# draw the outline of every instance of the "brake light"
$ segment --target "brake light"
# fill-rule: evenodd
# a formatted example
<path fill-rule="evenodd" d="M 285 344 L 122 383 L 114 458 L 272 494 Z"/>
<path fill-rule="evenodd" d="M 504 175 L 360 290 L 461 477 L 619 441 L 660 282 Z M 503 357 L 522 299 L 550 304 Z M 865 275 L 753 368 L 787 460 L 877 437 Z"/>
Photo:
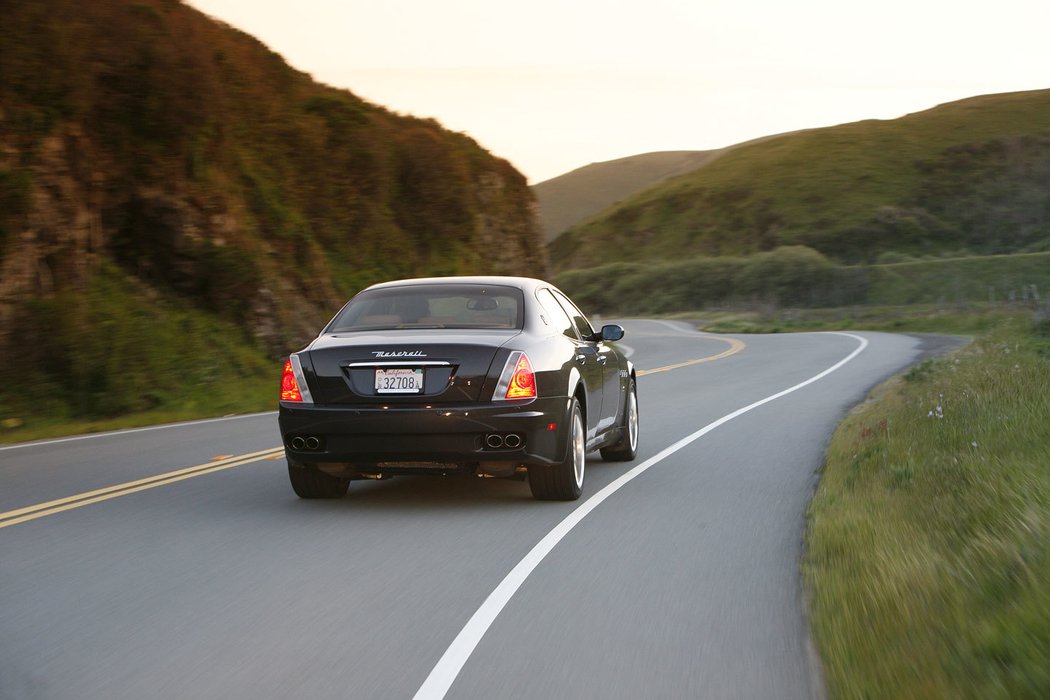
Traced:
<path fill-rule="evenodd" d="M 535 398 L 537 394 L 535 374 L 530 361 L 525 353 L 520 351 L 515 351 L 510 354 L 502 371 L 493 396 L 493 400 L 513 400 Z"/>
<path fill-rule="evenodd" d="M 281 383 L 281 401 L 303 402 L 303 399 L 292 365 L 290 358 L 286 363 L 284 367 Z"/>
<path fill-rule="evenodd" d="M 514 369 L 509 386 L 506 393 L 506 399 L 512 399 L 535 398 L 537 394 L 536 388 L 535 375 L 530 362 L 526 354 L 522 353 Z"/>

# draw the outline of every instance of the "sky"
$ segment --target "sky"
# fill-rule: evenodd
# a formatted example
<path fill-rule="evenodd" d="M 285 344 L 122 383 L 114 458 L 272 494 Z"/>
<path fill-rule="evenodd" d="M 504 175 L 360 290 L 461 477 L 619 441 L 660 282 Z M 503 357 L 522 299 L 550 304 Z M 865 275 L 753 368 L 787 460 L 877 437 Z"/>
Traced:
<path fill-rule="evenodd" d="M 534 184 L 589 164 L 654 151 L 715 149 L 767 135 L 868 119 L 890 119 L 975 95 L 1050 88 L 1050 7 L 1045 0 L 950 1 L 934 0 L 668 0 L 532 0 L 514 3 L 497 0 L 188 0 L 191 5 L 260 39 L 297 69 L 396 112 L 435 119 L 448 129 L 468 134 L 494 154 L 512 162 Z"/>

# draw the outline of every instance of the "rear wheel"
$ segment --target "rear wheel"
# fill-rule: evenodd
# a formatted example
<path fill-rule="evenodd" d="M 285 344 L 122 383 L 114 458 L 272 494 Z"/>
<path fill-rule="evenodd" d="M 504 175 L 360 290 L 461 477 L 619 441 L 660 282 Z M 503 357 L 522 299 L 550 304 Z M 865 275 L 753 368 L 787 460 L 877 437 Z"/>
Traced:
<path fill-rule="evenodd" d="M 289 477 L 293 489 L 299 497 L 305 499 L 340 498 L 346 494 L 349 486 L 349 479 L 335 477 L 324 473 L 314 467 L 293 462 L 289 459 L 288 464 Z"/>
<path fill-rule="evenodd" d="M 582 413 L 578 401 L 574 398 L 570 412 L 570 432 L 567 458 L 563 463 L 545 466 L 539 465 L 528 467 L 528 478 L 531 491 L 535 498 L 541 500 L 576 500 L 581 496 L 585 473 L 586 437 Z"/>
<path fill-rule="evenodd" d="M 639 433 L 639 415 L 636 384 L 632 379 L 627 393 L 624 418 L 621 428 L 621 439 L 613 445 L 601 449 L 600 453 L 604 461 L 631 461 L 636 457 Z"/>

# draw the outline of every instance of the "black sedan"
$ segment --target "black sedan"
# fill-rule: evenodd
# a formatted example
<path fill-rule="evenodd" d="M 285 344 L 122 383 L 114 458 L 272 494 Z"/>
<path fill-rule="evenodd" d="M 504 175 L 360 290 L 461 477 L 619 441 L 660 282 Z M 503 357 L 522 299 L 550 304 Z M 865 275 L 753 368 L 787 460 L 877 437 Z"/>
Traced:
<path fill-rule="evenodd" d="M 527 477 L 534 498 L 550 500 L 575 500 L 582 494 L 586 453 L 598 449 L 606 461 L 633 461 L 638 447 L 639 419 L 635 368 L 612 343 L 625 335 L 620 325 L 606 325 L 596 332 L 582 312 L 557 288 L 541 280 L 510 277 L 448 277 L 397 281 L 374 285 L 354 296 L 306 348 L 289 356 L 283 370 L 279 420 L 293 490 L 302 498 L 343 497 L 351 480 L 409 474 L 472 474 L 495 477 Z"/>

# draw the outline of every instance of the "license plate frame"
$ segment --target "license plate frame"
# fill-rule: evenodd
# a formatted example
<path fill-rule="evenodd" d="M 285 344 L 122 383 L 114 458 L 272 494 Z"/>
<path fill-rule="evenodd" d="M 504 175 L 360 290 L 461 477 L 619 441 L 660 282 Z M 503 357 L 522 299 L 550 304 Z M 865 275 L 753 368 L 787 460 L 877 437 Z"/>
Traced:
<path fill-rule="evenodd" d="M 377 395 L 398 394 L 422 394 L 424 390 L 424 371 L 422 367 L 375 368 L 374 388 Z"/>

